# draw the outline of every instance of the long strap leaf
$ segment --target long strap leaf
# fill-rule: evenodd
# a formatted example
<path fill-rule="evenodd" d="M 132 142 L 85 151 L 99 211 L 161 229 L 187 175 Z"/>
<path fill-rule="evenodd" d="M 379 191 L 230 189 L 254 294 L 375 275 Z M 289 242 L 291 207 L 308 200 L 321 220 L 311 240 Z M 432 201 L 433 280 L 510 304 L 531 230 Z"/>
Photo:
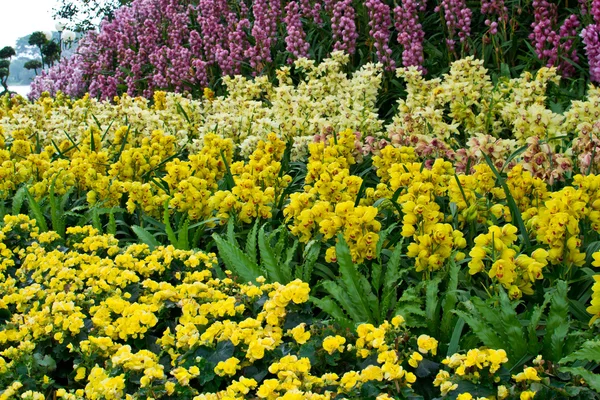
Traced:
<path fill-rule="evenodd" d="M 506 196 L 508 205 L 511 212 L 512 217 L 516 222 L 523 239 L 525 249 L 531 248 L 531 244 L 528 233 L 523 220 L 519 209 L 505 181 L 500 174 L 489 157 L 484 151 L 482 153 L 488 165 L 496 177 L 504 191 Z"/>

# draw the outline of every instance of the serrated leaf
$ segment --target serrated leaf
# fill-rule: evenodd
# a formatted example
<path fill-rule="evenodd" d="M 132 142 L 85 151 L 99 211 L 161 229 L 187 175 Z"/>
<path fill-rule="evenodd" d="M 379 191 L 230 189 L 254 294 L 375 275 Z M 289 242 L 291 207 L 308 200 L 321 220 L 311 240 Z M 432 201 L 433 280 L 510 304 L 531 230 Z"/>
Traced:
<path fill-rule="evenodd" d="M 134 224 L 131 228 L 139 239 L 144 243 L 149 246 L 149 247 L 151 251 L 155 249 L 156 247 L 160 246 L 160 244 L 154 235 L 153 235 L 145 229 L 139 226 L 135 225 Z"/>
<path fill-rule="evenodd" d="M 546 334 L 544 338 L 544 358 L 551 361 L 559 361 L 563 356 L 563 349 L 564 341 L 569 331 L 570 323 L 568 316 L 569 304 L 567 296 L 568 287 L 566 281 L 558 281 L 556 284 L 556 290 L 552 295 L 550 303 L 550 307 L 546 327 Z"/>
<path fill-rule="evenodd" d="M 400 266 L 402 254 L 402 242 L 396 244 L 396 247 L 392 253 L 387 263 L 384 276 L 383 288 L 380 307 L 381 319 L 385 319 L 391 310 L 395 306 L 397 294 L 397 283 L 404 273 L 400 271 Z"/>
<path fill-rule="evenodd" d="M 311 297 L 311 301 L 318 307 L 335 319 L 337 323 L 346 328 L 352 328 L 352 322 L 346 316 L 343 311 L 335 301 L 331 297 L 327 296 L 319 300 L 318 298 Z"/>
<path fill-rule="evenodd" d="M 245 251 L 248 256 L 252 261 L 256 263 L 258 262 L 257 257 L 257 244 L 258 224 L 258 220 L 257 220 L 248 234 L 245 247 Z"/>
<path fill-rule="evenodd" d="M 583 343 L 580 349 L 563 358 L 558 362 L 563 363 L 577 361 L 588 361 L 600 364 L 600 340 L 590 340 Z"/>
<path fill-rule="evenodd" d="M 291 279 L 291 276 L 286 276 L 284 268 L 281 267 L 271 245 L 268 240 L 264 231 L 264 226 L 262 226 L 259 231 L 258 236 L 258 242 L 260 253 L 261 265 L 267 273 L 269 282 L 278 282 L 284 284 L 288 283 Z"/>
<path fill-rule="evenodd" d="M 562 372 L 566 372 L 570 373 L 574 375 L 581 376 L 588 385 L 595 391 L 600 392 L 600 375 L 593 373 L 582 367 L 561 367 L 559 370 Z"/>
<path fill-rule="evenodd" d="M 507 340 L 508 348 L 507 352 L 512 359 L 515 360 L 521 359 L 527 352 L 527 342 L 523 330 L 522 325 L 519 320 L 511 302 L 503 288 L 500 288 L 500 315 L 502 323 L 498 328 L 502 330 Z"/>
<path fill-rule="evenodd" d="M 443 298 L 442 307 L 443 313 L 440 328 L 441 338 L 447 341 L 450 337 L 456 317 L 452 312 L 456 307 L 458 300 L 457 294 L 458 282 L 458 275 L 461 267 L 451 258 L 449 269 L 449 278 L 447 288 Z"/>
<path fill-rule="evenodd" d="M 369 322 L 373 324 L 374 320 L 371 307 L 377 304 L 377 299 L 373 293 L 367 279 L 361 274 L 358 271 L 352 260 L 348 246 L 345 241 L 343 236 L 339 233 L 336 248 L 336 254 L 342 281 L 344 286 L 357 313 L 358 320 L 355 322 Z"/>
<path fill-rule="evenodd" d="M 27 191 L 27 187 L 25 186 L 21 186 L 17 191 L 13 197 L 12 206 L 12 215 L 16 215 L 20 214 L 21 209 L 25 199 Z"/>
<path fill-rule="evenodd" d="M 227 268 L 236 274 L 244 282 L 252 282 L 256 283 L 256 279 L 260 276 L 264 275 L 258 265 L 255 263 L 235 245 L 225 240 L 216 233 L 212 235 L 219 250 L 218 256 L 220 256 Z"/>
<path fill-rule="evenodd" d="M 439 277 L 426 282 L 426 296 L 425 309 L 427 320 L 427 324 L 429 332 L 433 335 L 437 336 L 436 334 L 438 330 L 439 318 L 439 303 L 438 299 L 439 295 L 439 284 L 440 282 Z"/>
<path fill-rule="evenodd" d="M 471 313 L 460 310 L 455 310 L 456 314 L 464 320 L 469 326 L 473 332 L 483 343 L 487 347 L 495 349 L 500 349 L 505 347 L 505 342 L 500 338 L 495 329 L 489 326 L 487 322 L 477 313 Z"/>

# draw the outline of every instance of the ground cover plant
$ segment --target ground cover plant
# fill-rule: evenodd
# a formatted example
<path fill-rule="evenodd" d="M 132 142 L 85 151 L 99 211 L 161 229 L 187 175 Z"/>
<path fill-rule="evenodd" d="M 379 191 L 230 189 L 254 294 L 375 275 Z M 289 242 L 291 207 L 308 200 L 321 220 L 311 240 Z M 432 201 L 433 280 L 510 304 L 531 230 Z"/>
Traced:
<path fill-rule="evenodd" d="M 198 99 L 156 90 L 150 99 L 123 94 L 110 101 L 45 94 L 33 103 L 17 96 L 0 98 L 0 381 L 2 398 L 184 398 L 207 399 L 242 398 L 453 398 L 598 398 L 600 279 L 600 174 L 599 134 L 600 92 L 592 85 L 574 100 L 561 94 L 558 69 L 546 67 L 511 78 L 493 76 L 479 59 L 467 57 L 450 64 L 447 73 L 435 78 L 424 77 L 417 66 L 395 70 L 405 89 L 393 108 L 383 111 L 379 102 L 386 65 L 367 63 L 355 70 L 346 68 L 351 57 L 335 52 L 321 63 L 302 58 L 275 71 L 275 82 L 265 76 L 224 78 L 225 95 L 206 88 Z"/>

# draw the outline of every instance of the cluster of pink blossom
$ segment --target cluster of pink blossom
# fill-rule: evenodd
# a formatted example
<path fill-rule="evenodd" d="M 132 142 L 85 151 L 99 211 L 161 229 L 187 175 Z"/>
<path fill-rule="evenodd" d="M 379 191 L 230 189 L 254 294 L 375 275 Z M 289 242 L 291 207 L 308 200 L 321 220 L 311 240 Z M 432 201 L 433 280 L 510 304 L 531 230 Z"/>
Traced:
<path fill-rule="evenodd" d="M 581 35 L 585 48 L 586 54 L 588 59 L 590 74 L 590 79 L 595 82 L 600 82 L 600 0 L 592 0 L 590 9 L 590 13 L 593 18 L 593 23 L 582 30 Z M 587 0 L 581 10 L 583 15 L 587 9 Z"/>
<path fill-rule="evenodd" d="M 505 4 L 504 0 L 482 0 L 481 5 L 481 13 L 487 16 L 485 21 L 485 25 L 489 27 L 489 33 L 492 35 L 496 35 L 498 32 L 498 22 L 505 24 L 508 22 L 508 9 Z"/>
<path fill-rule="evenodd" d="M 419 22 L 419 17 L 418 13 L 423 5 L 422 3 L 420 7 L 418 0 L 403 0 L 401 4 L 394 8 L 394 12 L 396 21 L 395 26 L 398 33 L 398 42 L 403 46 L 402 63 L 404 67 L 417 66 L 424 73 L 426 73 L 422 66 L 424 61 L 423 44 L 425 34 L 421 24 Z"/>
<path fill-rule="evenodd" d="M 321 11 L 322 7 L 321 3 L 317 0 L 311 3 L 311 0 L 300 0 L 300 7 L 301 13 L 304 18 L 311 19 L 314 23 L 319 25 L 323 23 L 321 16 Z"/>
<path fill-rule="evenodd" d="M 574 72 L 574 68 L 566 58 L 569 58 L 573 63 L 578 61 L 577 50 L 573 48 L 574 40 L 571 38 L 577 36 L 577 28 L 581 25 L 575 13 L 566 18 L 558 32 L 554 28 L 557 23 L 558 16 L 557 5 L 545 0 L 533 0 L 534 14 L 534 21 L 531 26 L 533 29 L 529 37 L 533 42 L 538 57 L 543 61 L 545 61 L 547 66 L 557 66 L 564 76 L 569 76 Z"/>
<path fill-rule="evenodd" d="M 272 62 L 271 53 L 272 46 L 276 39 L 277 31 L 277 23 L 281 15 L 281 0 L 255 0 L 252 7 L 255 20 L 252 30 L 252 35 L 255 40 L 255 45 L 250 48 L 250 64 L 254 70 L 255 74 L 261 72 L 266 64 Z"/>
<path fill-rule="evenodd" d="M 306 39 L 306 34 L 303 29 L 301 21 L 300 7 L 296 1 L 291 1 L 285 8 L 286 16 L 285 14 L 284 21 L 287 27 L 286 50 L 297 58 L 304 57 L 308 57 L 308 53 L 310 46 Z M 292 62 L 292 58 L 288 58 L 288 63 Z"/>
<path fill-rule="evenodd" d="M 149 97 L 157 90 L 170 90 L 201 95 L 201 88 L 215 85 L 223 75 L 271 73 L 275 55 L 286 50 L 290 55 L 288 60 L 309 55 L 311 51 L 308 39 L 311 31 L 321 35 L 329 30 L 332 40 L 324 40 L 324 46 L 331 44 L 327 51 L 342 50 L 352 55 L 361 47 L 361 56 L 356 65 L 375 59 L 383 64 L 387 71 L 393 71 L 397 65 L 416 66 L 423 72 L 425 31 L 422 25 L 427 0 L 322 0 L 256 0 L 250 1 L 218 0 L 132 0 L 130 4 L 117 10 L 112 20 L 103 21 L 99 32 L 89 32 L 79 47 L 78 56 L 41 75 L 34 84 L 34 95 L 44 88 L 55 90 L 69 86 L 73 95 L 82 89 L 94 97 L 109 98 L 124 92 Z M 588 57 L 591 79 L 600 82 L 600 0 L 580 0 L 581 13 L 569 15 L 559 25 L 557 5 L 550 0 L 534 0 L 529 7 L 535 13 L 530 38 L 540 59 L 549 66 L 558 66 L 563 75 L 572 74 L 578 58 L 576 37 L 581 29 L 578 14 L 591 15 L 595 21 L 581 32 Z M 469 54 L 468 40 L 471 35 L 471 20 L 473 12 L 464 0 L 439 0 L 434 9 L 444 21 L 448 48 L 457 57 Z M 480 12 L 485 16 L 488 34 L 496 34 L 502 25 L 508 23 L 509 13 L 505 0 L 482 0 Z M 402 56 L 392 49 L 396 33 Z M 510 20 L 511 28 L 523 26 Z M 326 55 L 320 50 L 312 52 L 322 57 Z M 511 10 L 513 17 L 517 18 L 519 11 Z M 367 23 L 361 23 L 364 15 Z M 461 43 L 460 55 L 457 47 Z"/>
<path fill-rule="evenodd" d="M 394 70 L 396 67 L 394 59 L 392 57 L 392 50 L 389 45 L 391 37 L 391 33 L 390 29 L 393 25 L 391 19 L 391 8 L 381 0 L 366 0 L 365 5 L 369 14 L 369 19 L 370 35 L 373 40 L 373 44 L 376 49 L 378 61 L 384 65 L 387 70 Z"/>
<path fill-rule="evenodd" d="M 43 92 L 47 92 L 53 95 L 60 91 L 72 97 L 80 97 L 84 95 L 87 89 L 83 78 L 83 72 L 79 67 L 81 62 L 79 54 L 74 56 L 59 63 L 49 69 L 42 72 L 31 85 L 30 89 L 29 98 L 32 99 L 39 98 Z"/>
<path fill-rule="evenodd" d="M 435 8 L 435 12 L 439 12 L 442 13 L 448 29 L 448 35 L 446 42 L 451 52 L 455 51 L 456 37 L 457 35 L 461 44 L 466 44 L 467 37 L 470 37 L 471 31 L 471 25 L 472 11 L 467 6 L 465 0 L 441 0 L 439 5 Z"/>
<path fill-rule="evenodd" d="M 330 0 L 331 6 L 331 21 L 333 37 L 335 41 L 334 46 L 334 50 L 339 51 L 344 51 L 350 54 L 354 54 L 356 49 L 356 42 L 359 37 L 355 21 L 355 10 L 352 4 L 352 0 L 342 0 L 334 2 Z"/>
<path fill-rule="evenodd" d="M 596 24 L 591 24 L 582 30 L 581 34 L 585 47 L 585 49 L 588 60 L 590 72 L 590 79 L 595 82 L 600 82 L 600 27 Z"/>

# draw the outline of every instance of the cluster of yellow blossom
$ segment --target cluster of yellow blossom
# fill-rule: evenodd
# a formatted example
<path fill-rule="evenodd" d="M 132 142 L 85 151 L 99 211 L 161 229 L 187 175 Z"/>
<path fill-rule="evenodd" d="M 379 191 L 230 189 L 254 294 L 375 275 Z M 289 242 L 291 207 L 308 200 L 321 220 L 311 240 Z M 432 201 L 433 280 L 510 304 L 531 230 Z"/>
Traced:
<path fill-rule="evenodd" d="M 541 243 L 548 245 L 549 249 L 549 260 L 554 264 L 563 263 L 567 265 L 581 266 L 585 261 L 585 254 L 580 251 L 581 243 L 580 221 L 587 221 L 593 231 L 600 232 L 600 177 L 593 175 L 584 176 L 578 175 L 573 178 L 573 186 L 567 186 L 559 191 L 548 194 L 548 199 L 535 211 L 535 215 L 531 217 L 531 224 L 537 233 L 537 240 Z"/>
<path fill-rule="evenodd" d="M 0 308 L 11 314 L 0 332 L 0 357 L 4 378 L 15 379 L 22 364 L 30 362 L 50 344 L 59 349 L 60 357 L 74 359 L 73 371 L 65 371 L 78 384 L 56 391 L 57 397 L 68 399 L 84 398 L 113 399 L 152 395 L 156 398 L 176 394 L 203 399 L 259 397 L 266 399 L 302 398 L 331 399 L 342 396 L 356 396 L 366 382 L 382 383 L 388 393 L 396 393 L 403 388 L 409 388 L 418 378 L 409 368 L 417 368 L 424 356 L 437 354 L 438 341 L 424 334 L 416 338 L 414 350 L 407 343 L 410 336 L 400 315 L 380 325 L 360 324 L 354 332 L 324 336 L 321 328 L 301 323 L 286 328 L 289 310 L 297 312 L 309 301 L 309 285 L 297 280 L 286 285 L 268 284 L 260 277 L 258 285 L 237 283 L 229 278 L 214 278 L 215 255 L 160 246 L 151 251 L 146 245 L 134 244 L 122 249 L 111 235 L 101 235 L 90 226 L 68 228 L 66 243 L 56 234 L 38 232 L 33 219 L 20 215 L 5 217 L 2 242 L 13 250 L 10 258 L 18 262 L 18 269 L 3 281 Z M 321 358 L 342 356 L 364 361 L 371 354 L 374 362 L 360 369 L 322 370 Z M 40 367 L 30 371 L 37 384 L 28 383 L 27 390 L 39 390 L 54 377 L 53 371 Z M 199 390 L 207 379 L 220 379 L 219 391 L 210 394 Z M 258 379 L 248 374 L 252 366 L 260 367 L 266 362 L 267 377 Z M 305 345 L 315 350 L 310 358 L 300 355 Z M 15 382 L 11 387 L 15 394 L 22 388 Z M 292 350 L 281 355 L 281 347 Z M 59 251 L 64 242 L 68 250 Z"/>
<path fill-rule="evenodd" d="M 518 398 L 522 400 L 529 400 L 534 398 L 536 392 L 528 387 L 532 383 L 542 381 L 538 374 L 538 369 L 542 371 L 542 367 L 526 367 L 523 372 L 511 376 L 518 386 L 508 387 L 504 384 L 498 385 L 500 379 L 497 374 L 500 369 L 508 360 L 506 352 L 501 349 L 497 350 L 484 348 L 468 350 L 466 354 L 456 353 L 445 358 L 442 363 L 450 368 L 451 372 L 442 369 L 437 374 L 434 381 L 434 386 L 439 387 L 443 397 L 453 392 L 457 399 L 469 400 L 474 399 L 486 399 L 490 397 L 474 397 L 471 393 L 465 392 L 458 394 L 459 383 L 464 381 L 473 384 L 489 383 L 495 386 L 496 393 L 493 398 L 501 400 L 509 398 Z M 537 366 L 542 363 L 540 355 L 533 361 Z"/>
<path fill-rule="evenodd" d="M 475 245 L 470 252 L 469 273 L 473 275 L 485 271 L 487 266 L 489 266 L 488 276 L 495 282 L 500 284 L 508 290 L 510 298 L 520 298 L 523 293 L 530 295 L 534 293 L 532 286 L 535 281 L 543 278 L 542 269 L 548 264 L 549 253 L 543 249 L 537 249 L 531 253 L 531 257 L 525 254 L 516 255 L 519 250 L 515 243 L 517 239 L 517 228 L 509 223 L 501 227 L 493 225 L 489 227 L 487 234 L 481 234 L 475 238 Z"/>
<path fill-rule="evenodd" d="M 319 142 L 309 144 L 310 156 L 307 167 L 304 192 L 291 193 L 289 203 L 284 210 L 285 218 L 292 223 L 290 229 L 291 233 L 299 237 L 301 242 L 307 242 L 315 237 L 317 232 L 322 235 L 323 241 L 333 238 L 341 232 L 350 249 L 352 258 L 356 263 L 374 257 L 381 223 L 375 219 L 378 213 L 376 207 L 355 205 L 362 182 L 362 178 L 350 174 L 350 166 L 356 163 L 353 154 L 355 134 L 350 130 L 346 130 L 330 137 L 327 143 Z M 326 258 L 329 262 L 336 261 L 335 248 L 331 246 L 327 251 Z"/>
<path fill-rule="evenodd" d="M 596 274 L 594 277 L 594 283 L 592 287 L 592 296 L 591 300 L 590 305 L 587 309 L 588 313 L 593 314 L 589 324 L 593 324 L 600 316 L 600 274 Z M 600 267 L 600 251 L 593 254 L 594 261 L 593 261 L 592 265 L 596 267 Z"/>
<path fill-rule="evenodd" d="M 217 191 L 210 201 L 210 209 L 218 210 L 216 216 L 220 218 L 227 218 L 233 210 L 241 221 L 248 223 L 257 218 L 271 218 L 273 206 L 279 199 L 287 185 L 292 181 L 290 176 L 281 174 L 281 162 L 285 149 L 285 143 L 272 132 L 265 141 L 261 140 L 247 162 L 239 161 L 232 164 L 230 168 L 234 178 L 235 187 L 230 190 Z"/>

